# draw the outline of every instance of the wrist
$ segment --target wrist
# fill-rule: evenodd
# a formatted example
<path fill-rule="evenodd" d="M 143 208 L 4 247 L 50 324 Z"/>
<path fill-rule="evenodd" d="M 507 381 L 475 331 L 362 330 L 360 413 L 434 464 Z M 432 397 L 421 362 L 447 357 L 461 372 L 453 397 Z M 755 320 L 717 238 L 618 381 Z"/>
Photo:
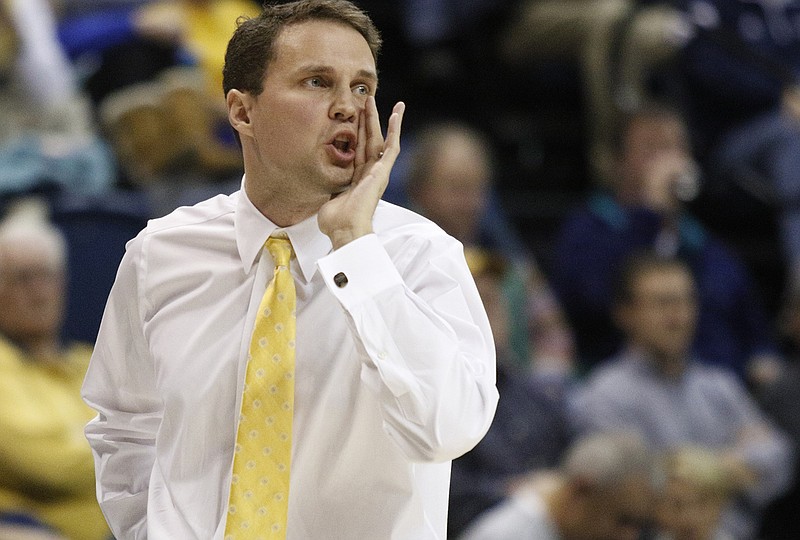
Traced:
<path fill-rule="evenodd" d="M 331 241 L 334 251 L 357 239 L 373 232 L 372 230 L 362 230 L 344 229 L 342 230 L 337 230 L 333 231 L 328 235 Z"/>

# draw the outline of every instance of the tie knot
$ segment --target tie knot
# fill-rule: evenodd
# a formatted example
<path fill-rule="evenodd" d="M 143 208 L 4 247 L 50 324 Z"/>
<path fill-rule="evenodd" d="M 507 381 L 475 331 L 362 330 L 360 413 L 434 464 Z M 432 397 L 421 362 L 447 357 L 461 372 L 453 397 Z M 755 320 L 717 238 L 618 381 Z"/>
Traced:
<path fill-rule="evenodd" d="M 292 246 L 290 240 L 287 238 L 271 237 L 266 241 L 266 246 L 273 258 L 276 266 L 284 266 L 288 268 L 292 253 Z"/>

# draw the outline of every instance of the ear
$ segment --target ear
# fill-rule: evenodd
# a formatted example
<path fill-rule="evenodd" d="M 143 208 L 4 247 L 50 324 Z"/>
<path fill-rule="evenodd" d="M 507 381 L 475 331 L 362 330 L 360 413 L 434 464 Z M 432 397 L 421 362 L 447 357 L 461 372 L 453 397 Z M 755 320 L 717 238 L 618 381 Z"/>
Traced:
<path fill-rule="evenodd" d="M 235 89 L 231 89 L 227 94 L 226 99 L 229 123 L 242 136 L 252 136 L 252 126 L 250 118 L 250 113 L 252 102 L 252 96 L 248 93 L 244 93 Z"/>

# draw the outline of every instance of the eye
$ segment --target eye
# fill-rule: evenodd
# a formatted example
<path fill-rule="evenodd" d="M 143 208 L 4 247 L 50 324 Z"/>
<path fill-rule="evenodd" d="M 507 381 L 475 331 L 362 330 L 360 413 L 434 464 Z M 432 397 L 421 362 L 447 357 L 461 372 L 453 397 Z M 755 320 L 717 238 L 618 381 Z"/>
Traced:
<path fill-rule="evenodd" d="M 370 95 L 370 89 L 367 85 L 361 84 L 354 86 L 353 91 L 354 93 L 361 96 L 366 96 Z"/>
<path fill-rule="evenodd" d="M 311 77 L 307 79 L 305 81 L 308 86 L 315 88 L 322 88 L 326 86 L 324 80 L 320 77 L 318 77 L 314 76 L 316 77 Z"/>

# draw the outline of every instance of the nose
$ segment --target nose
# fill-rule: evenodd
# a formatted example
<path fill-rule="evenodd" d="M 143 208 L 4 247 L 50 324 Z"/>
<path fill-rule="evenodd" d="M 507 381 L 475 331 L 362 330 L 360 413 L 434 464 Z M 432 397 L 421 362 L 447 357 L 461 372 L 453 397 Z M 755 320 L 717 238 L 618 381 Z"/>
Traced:
<path fill-rule="evenodd" d="M 356 120 L 358 115 L 359 109 L 355 96 L 350 88 L 343 88 L 335 93 L 333 99 L 330 110 L 330 114 L 331 118 L 342 121 L 352 122 Z"/>

